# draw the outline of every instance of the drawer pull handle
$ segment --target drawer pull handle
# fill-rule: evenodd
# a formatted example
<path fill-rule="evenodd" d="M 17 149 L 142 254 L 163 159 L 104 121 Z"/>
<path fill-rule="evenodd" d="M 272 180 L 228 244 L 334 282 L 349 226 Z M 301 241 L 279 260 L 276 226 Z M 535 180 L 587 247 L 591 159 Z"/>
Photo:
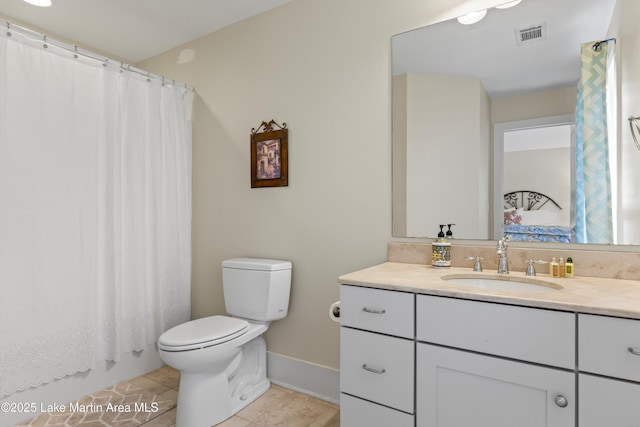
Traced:
<path fill-rule="evenodd" d="M 640 350 L 637 350 L 632 347 L 628 347 L 628 352 L 634 355 L 640 356 Z"/>
<path fill-rule="evenodd" d="M 568 400 L 562 395 L 557 395 L 554 400 L 555 400 L 556 405 L 559 407 L 564 408 L 568 406 Z"/>
<path fill-rule="evenodd" d="M 362 311 L 367 313 L 376 314 L 385 314 L 387 310 L 378 308 L 363 307 Z"/>
<path fill-rule="evenodd" d="M 367 364 L 363 364 L 361 368 L 369 372 L 377 374 L 384 374 L 386 371 L 386 369 L 382 368 L 380 369 L 367 366 Z"/>

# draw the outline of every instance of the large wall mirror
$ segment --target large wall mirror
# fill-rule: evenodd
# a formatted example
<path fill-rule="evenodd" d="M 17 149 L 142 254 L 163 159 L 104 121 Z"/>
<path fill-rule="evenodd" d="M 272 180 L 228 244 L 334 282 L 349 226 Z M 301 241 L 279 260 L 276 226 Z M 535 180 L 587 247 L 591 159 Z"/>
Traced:
<path fill-rule="evenodd" d="M 507 233 L 515 240 L 553 242 L 640 245 L 640 151 L 636 148 L 629 130 L 628 117 L 640 115 L 640 35 L 637 24 L 640 14 L 640 3 L 636 0 L 522 0 L 511 8 L 491 7 L 479 22 L 465 26 L 455 19 L 392 36 L 393 148 L 393 236 L 435 238 L 441 224 L 451 224 L 456 239 L 494 240 Z M 607 120 L 611 208 L 609 241 L 599 241 L 576 238 L 580 215 L 580 179 L 576 179 L 581 145 L 576 148 L 576 117 L 578 86 L 581 74 L 581 46 L 601 41 L 596 50 L 608 45 Z"/>

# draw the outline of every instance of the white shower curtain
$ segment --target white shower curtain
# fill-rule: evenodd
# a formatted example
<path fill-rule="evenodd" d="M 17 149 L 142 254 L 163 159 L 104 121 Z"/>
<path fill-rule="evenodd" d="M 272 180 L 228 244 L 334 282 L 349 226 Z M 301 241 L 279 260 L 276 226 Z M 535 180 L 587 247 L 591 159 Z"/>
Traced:
<path fill-rule="evenodd" d="M 191 132 L 186 110 L 188 89 L 120 69 L 120 64 L 103 63 L 71 53 L 15 32 L 0 35 L 0 397 L 94 367 L 101 360 L 117 360 L 125 352 L 138 351 L 153 343 L 162 331 L 190 318 Z"/>

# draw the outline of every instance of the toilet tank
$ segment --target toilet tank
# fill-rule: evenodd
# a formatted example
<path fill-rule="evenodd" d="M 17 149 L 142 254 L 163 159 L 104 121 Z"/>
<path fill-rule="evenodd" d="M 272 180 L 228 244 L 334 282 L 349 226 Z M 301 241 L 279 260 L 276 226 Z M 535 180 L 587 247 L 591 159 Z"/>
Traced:
<path fill-rule="evenodd" d="M 234 316 L 257 321 L 272 321 L 287 317 L 291 284 L 291 275 L 292 267 L 291 262 L 279 260 L 250 258 L 236 258 L 223 261 L 222 266 L 225 306 L 228 313 Z"/>

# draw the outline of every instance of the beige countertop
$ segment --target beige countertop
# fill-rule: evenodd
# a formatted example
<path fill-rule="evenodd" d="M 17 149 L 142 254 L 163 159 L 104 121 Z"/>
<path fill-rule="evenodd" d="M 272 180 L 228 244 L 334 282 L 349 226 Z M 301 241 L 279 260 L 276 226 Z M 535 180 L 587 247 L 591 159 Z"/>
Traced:
<path fill-rule="evenodd" d="M 526 291 L 481 289 L 476 287 L 459 285 L 442 279 L 445 275 L 476 275 L 489 278 L 497 276 L 495 271 L 486 271 L 482 273 L 475 273 L 469 268 L 455 267 L 440 269 L 429 265 L 387 262 L 368 268 L 340 276 L 337 282 L 344 284 L 381 289 L 460 298 L 481 301 L 505 303 L 526 306 L 640 319 L 640 281 L 588 277 L 562 278 L 553 278 L 545 274 L 538 273 L 536 277 L 528 278 L 521 272 L 512 272 L 508 275 L 502 275 L 503 278 L 521 280 L 533 279 L 545 282 L 549 286 L 562 288 L 534 292 Z"/>

